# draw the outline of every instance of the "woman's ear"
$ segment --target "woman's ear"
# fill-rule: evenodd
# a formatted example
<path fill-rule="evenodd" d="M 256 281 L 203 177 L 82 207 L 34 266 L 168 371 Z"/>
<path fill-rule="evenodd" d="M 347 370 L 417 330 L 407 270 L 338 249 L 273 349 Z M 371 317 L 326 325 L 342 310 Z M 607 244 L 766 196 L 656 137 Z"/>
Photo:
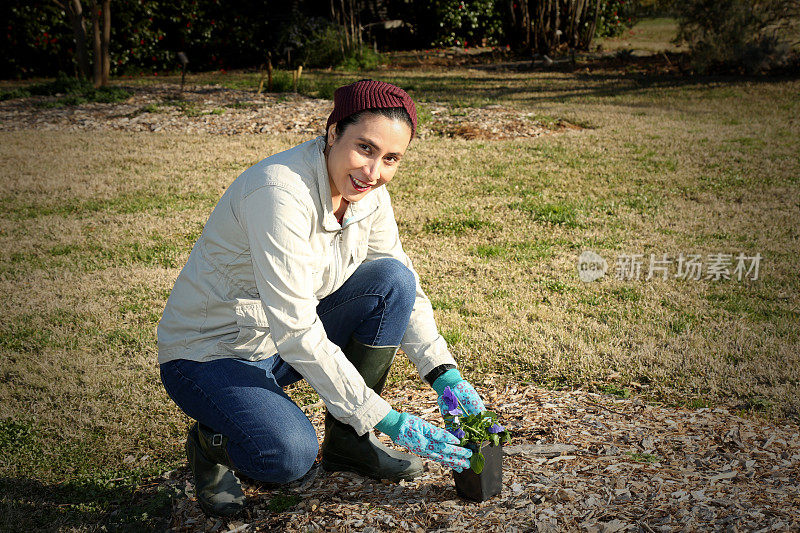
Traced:
<path fill-rule="evenodd" d="M 335 124 L 331 124 L 328 128 L 327 135 L 327 143 L 330 147 L 335 142 L 336 138 L 336 123 L 333 123 Z"/>

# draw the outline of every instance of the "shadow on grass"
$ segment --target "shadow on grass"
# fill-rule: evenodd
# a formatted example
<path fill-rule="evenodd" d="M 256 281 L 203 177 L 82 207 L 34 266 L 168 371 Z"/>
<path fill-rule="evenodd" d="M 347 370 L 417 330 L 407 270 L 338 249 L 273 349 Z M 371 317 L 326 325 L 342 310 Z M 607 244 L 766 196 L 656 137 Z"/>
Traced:
<path fill-rule="evenodd" d="M 697 75 L 681 71 L 677 64 L 685 64 L 689 61 L 684 55 L 671 53 L 668 58 L 662 54 L 624 59 L 607 58 L 558 64 L 551 67 L 531 66 L 531 61 L 521 61 L 501 66 L 496 65 L 470 66 L 471 70 L 480 71 L 490 75 L 466 79 L 457 74 L 433 77 L 411 75 L 396 79 L 405 89 L 429 100 L 479 102 L 486 102 L 506 99 L 529 104 L 548 102 L 562 103 L 590 98 L 608 98 L 656 89 L 689 87 L 731 83 L 767 84 L 800 79 L 800 71 L 785 69 L 762 75 L 741 75 L 721 74 Z M 563 73 L 572 75 L 572 79 L 554 81 L 543 78 L 523 80 L 488 74 L 500 71 L 533 74 Z M 542 83 L 531 85 L 531 81 Z"/>
<path fill-rule="evenodd" d="M 155 485 L 139 489 L 129 486 L 110 486 L 106 483 L 76 482 L 48 485 L 32 479 L 0 477 L 0 531 L 16 532 L 47 531 L 56 531 L 68 529 L 79 529 L 83 531 L 162 531 L 168 527 L 172 501 L 175 491 L 164 485 Z"/>

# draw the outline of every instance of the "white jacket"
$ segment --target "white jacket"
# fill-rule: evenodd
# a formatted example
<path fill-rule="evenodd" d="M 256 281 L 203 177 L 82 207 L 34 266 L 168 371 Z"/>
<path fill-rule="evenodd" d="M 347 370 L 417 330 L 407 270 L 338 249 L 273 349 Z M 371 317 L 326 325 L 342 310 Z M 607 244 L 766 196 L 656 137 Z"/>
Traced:
<path fill-rule="evenodd" d="M 179 359 L 208 361 L 220 358 L 265 359 L 278 353 L 312 385 L 334 417 L 350 425 L 363 435 L 389 413 L 390 405 L 371 390 L 337 345 L 330 341 L 316 312 L 318 301 L 337 290 L 362 262 L 387 257 L 396 258 L 413 271 L 417 282 L 416 300 L 401 346 L 422 377 L 440 364 L 456 364 L 443 338 L 438 334 L 430 301 L 421 289 L 418 276 L 402 248 L 387 189 L 382 186 L 347 208 L 341 226 L 333 213 L 330 186 L 323 150 L 324 138 L 320 137 L 263 160 L 243 172 L 229 187 L 218 202 L 177 279 L 158 326 L 158 363 Z"/>

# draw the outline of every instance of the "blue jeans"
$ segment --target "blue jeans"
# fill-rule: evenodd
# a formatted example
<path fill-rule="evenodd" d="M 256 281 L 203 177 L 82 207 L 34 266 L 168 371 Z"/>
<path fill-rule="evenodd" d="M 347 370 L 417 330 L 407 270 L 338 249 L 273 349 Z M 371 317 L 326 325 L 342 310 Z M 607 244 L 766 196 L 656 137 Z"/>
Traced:
<path fill-rule="evenodd" d="M 301 379 L 301 375 L 277 355 L 257 362 L 228 358 L 205 362 L 174 360 L 161 365 L 161 379 L 170 397 L 190 417 L 228 437 L 227 451 L 236 470 L 256 480 L 284 483 L 298 479 L 311 469 L 318 453 L 317 435 L 310 421 L 282 388 Z M 353 336 L 364 344 L 380 346 L 398 346 L 406 330 L 415 299 L 415 281 L 412 272 L 396 259 L 380 259 L 362 264 L 338 290 L 320 301 L 317 311 L 329 339 L 343 348 Z"/>

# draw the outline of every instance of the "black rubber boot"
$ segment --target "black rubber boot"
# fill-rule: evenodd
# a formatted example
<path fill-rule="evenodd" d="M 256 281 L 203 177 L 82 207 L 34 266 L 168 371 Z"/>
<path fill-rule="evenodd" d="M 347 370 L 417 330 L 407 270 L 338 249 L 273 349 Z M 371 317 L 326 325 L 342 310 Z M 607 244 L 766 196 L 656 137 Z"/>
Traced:
<path fill-rule="evenodd" d="M 324 440 L 322 446 L 322 466 L 328 471 L 352 471 L 374 479 L 388 479 L 393 481 L 410 480 L 420 475 L 424 469 L 420 457 L 392 449 L 382 444 L 371 430 L 360 437 L 351 426 L 343 423 L 326 412 Z M 394 357 L 399 347 L 377 347 L 365 345 L 352 338 L 343 351 L 364 379 L 367 385 L 379 394 L 383 389 Z"/>
<path fill-rule="evenodd" d="M 196 422 L 190 429 L 186 443 L 186 451 L 189 465 L 194 476 L 196 497 L 203 511 L 209 515 L 230 517 L 243 510 L 245 499 L 240 481 L 231 469 L 231 463 L 226 450 L 227 438 Z"/>

